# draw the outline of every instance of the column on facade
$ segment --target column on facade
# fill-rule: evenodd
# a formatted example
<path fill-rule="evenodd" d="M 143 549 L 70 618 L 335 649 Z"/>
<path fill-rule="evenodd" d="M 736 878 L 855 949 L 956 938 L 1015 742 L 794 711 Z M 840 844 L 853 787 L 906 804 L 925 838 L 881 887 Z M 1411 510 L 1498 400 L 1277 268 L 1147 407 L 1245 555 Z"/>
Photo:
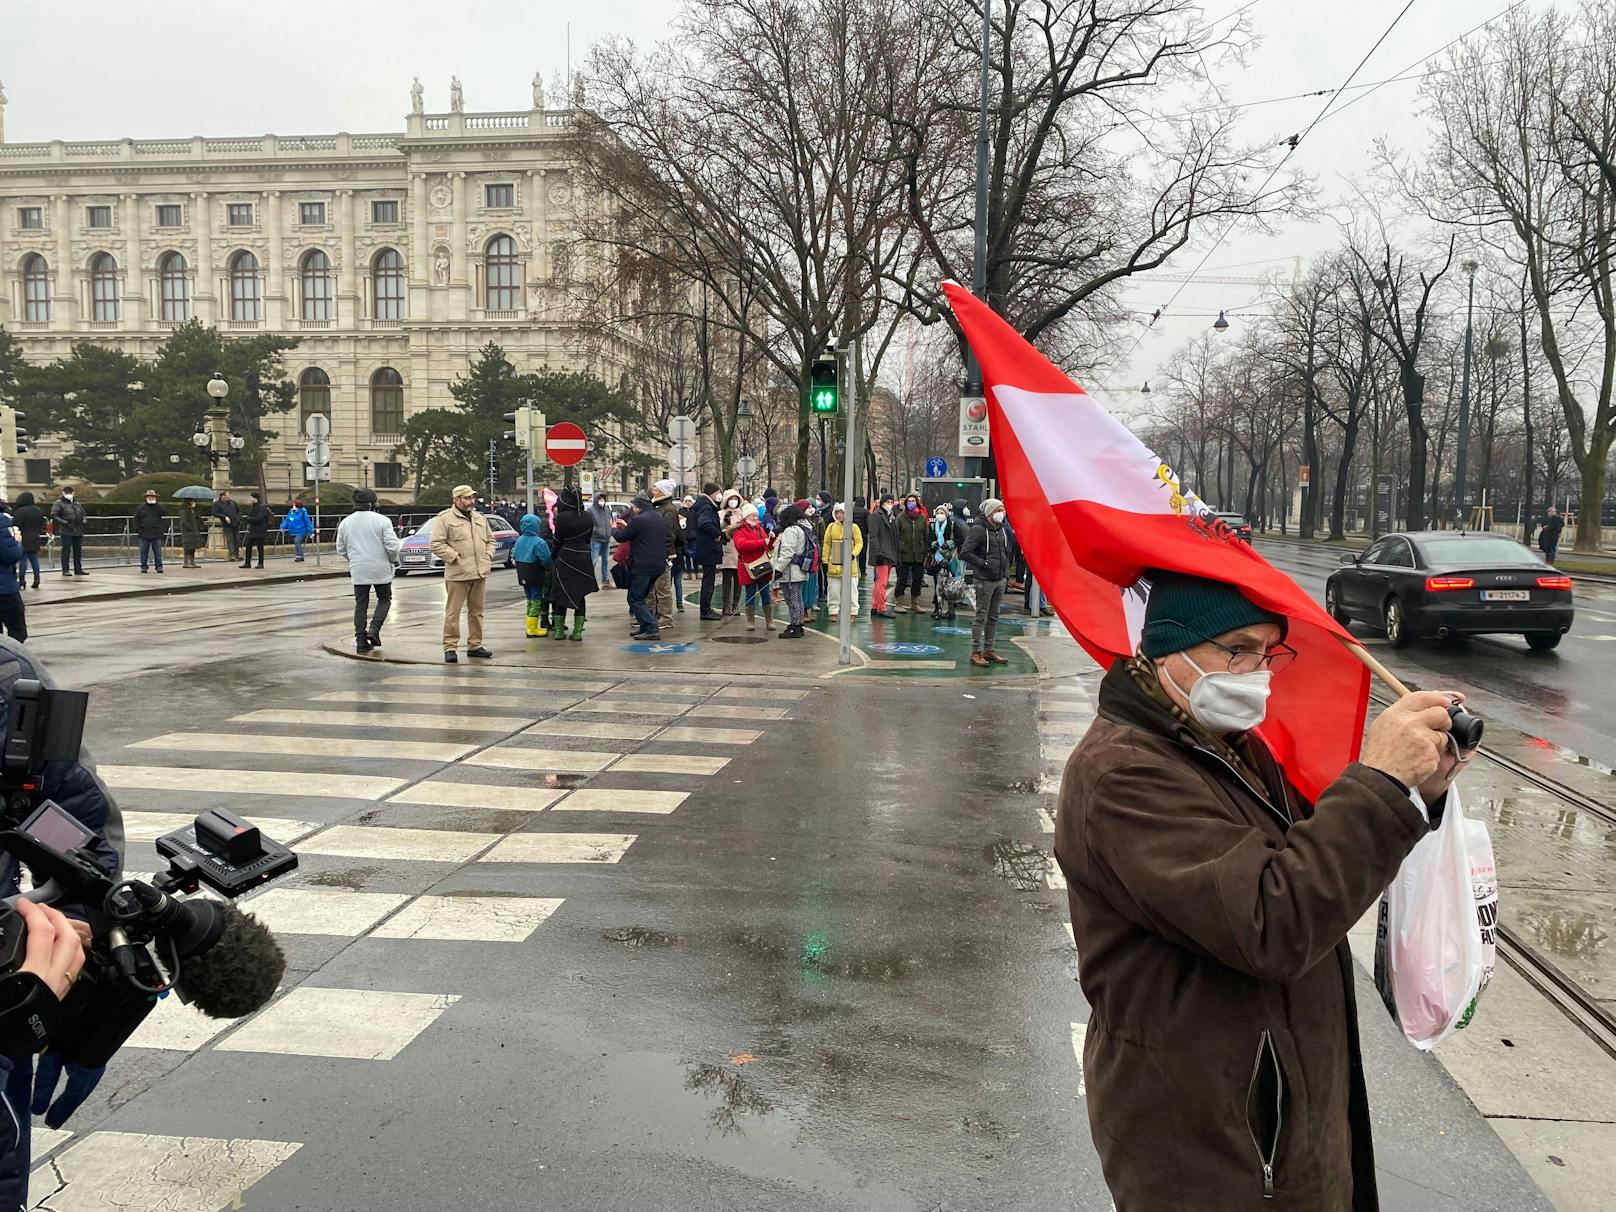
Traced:
<path fill-rule="evenodd" d="M 338 204 L 340 228 L 340 252 L 341 264 L 338 281 L 339 294 L 338 307 L 339 326 L 356 327 L 361 316 L 365 314 L 361 304 L 358 284 L 360 280 L 359 268 L 356 262 L 354 189 L 340 190 Z"/>
<path fill-rule="evenodd" d="M 267 239 L 267 272 L 264 311 L 267 326 L 273 330 L 286 327 L 287 314 L 284 286 L 284 255 L 283 250 L 281 196 L 280 191 L 268 191 L 264 228 Z"/>
<path fill-rule="evenodd" d="M 544 281 L 547 275 L 546 260 L 548 251 L 546 169 L 527 169 L 529 198 L 526 212 L 531 218 L 532 241 L 526 264 L 525 296 L 528 303 L 528 317 L 535 320 L 543 318 L 547 315 L 549 302 L 548 292 L 542 288 L 535 293 L 533 286 Z"/>
<path fill-rule="evenodd" d="M 122 318 L 125 327 L 137 329 L 145 328 L 150 287 L 148 272 L 142 258 L 141 237 L 143 226 L 143 201 L 140 195 L 130 194 L 119 197 L 124 210 L 123 222 L 126 238 L 123 281 Z"/>
<path fill-rule="evenodd" d="M 8 324 L 13 318 L 13 295 L 21 290 L 20 277 L 20 259 L 15 252 L 7 247 L 5 235 L 8 223 L 0 221 L 0 324 Z"/>
<path fill-rule="evenodd" d="M 472 288 L 469 278 L 466 244 L 467 236 L 467 205 L 465 172 L 451 173 L 453 195 L 451 233 L 451 318 L 464 319 L 468 317 L 470 307 L 477 306 L 478 301 L 472 298 Z"/>
<path fill-rule="evenodd" d="M 410 221 L 413 238 L 412 251 L 408 268 L 408 279 L 410 287 L 409 317 L 424 320 L 430 317 L 429 291 L 431 280 L 431 259 L 429 239 L 430 223 L 427 198 L 427 181 L 425 173 L 411 173 Z"/>
<path fill-rule="evenodd" d="M 53 219 L 57 244 L 52 295 L 52 328 L 69 329 L 75 327 L 81 314 L 80 291 L 83 277 L 74 264 L 71 238 L 69 198 L 65 195 L 55 195 L 53 199 Z"/>
<path fill-rule="evenodd" d="M 191 211 L 190 220 L 196 235 L 196 258 L 193 267 L 192 314 L 205 323 L 222 321 L 225 317 L 214 309 L 216 285 L 212 254 L 212 201 L 207 193 L 190 194 Z"/>

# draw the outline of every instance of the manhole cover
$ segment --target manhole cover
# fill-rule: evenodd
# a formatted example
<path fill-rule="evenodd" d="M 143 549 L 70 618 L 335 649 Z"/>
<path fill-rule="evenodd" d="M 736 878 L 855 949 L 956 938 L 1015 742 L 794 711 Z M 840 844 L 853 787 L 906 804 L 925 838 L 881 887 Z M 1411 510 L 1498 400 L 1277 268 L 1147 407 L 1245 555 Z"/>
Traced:
<path fill-rule="evenodd" d="M 710 637 L 711 642 L 731 644 L 755 644 L 767 642 L 767 636 L 739 635 L 719 636 Z"/>

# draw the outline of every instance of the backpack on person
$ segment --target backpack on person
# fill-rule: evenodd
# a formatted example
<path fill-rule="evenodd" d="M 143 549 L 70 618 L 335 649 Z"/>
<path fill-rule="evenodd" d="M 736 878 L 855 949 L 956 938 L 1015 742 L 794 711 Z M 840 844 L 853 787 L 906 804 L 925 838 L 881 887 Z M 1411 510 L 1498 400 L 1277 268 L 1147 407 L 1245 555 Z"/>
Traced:
<path fill-rule="evenodd" d="M 794 567 L 806 573 L 817 573 L 820 567 L 820 546 L 811 526 L 805 522 L 798 524 L 804 533 L 804 547 L 793 559 Z"/>

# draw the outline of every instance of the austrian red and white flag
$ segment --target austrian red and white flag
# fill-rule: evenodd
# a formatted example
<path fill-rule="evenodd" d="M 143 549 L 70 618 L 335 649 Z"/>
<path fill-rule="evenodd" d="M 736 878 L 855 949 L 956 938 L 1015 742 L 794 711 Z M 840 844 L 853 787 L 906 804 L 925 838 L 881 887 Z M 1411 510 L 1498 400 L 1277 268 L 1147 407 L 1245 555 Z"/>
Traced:
<path fill-rule="evenodd" d="M 1255 604 L 1289 619 L 1287 640 L 1299 657 L 1273 678 L 1268 718 L 1258 731 L 1297 788 L 1314 798 L 1359 754 L 1368 692 L 1368 670 L 1339 641 L 1357 642 L 1291 579 L 1236 537 L 1154 452 L 962 286 L 947 282 L 945 293 L 982 369 L 1001 495 L 1030 569 L 1063 622 L 1086 651 L 1105 668 L 1136 651 L 1148 593 L 1147 570 L 1162 569 L 1233 583 Z"/>

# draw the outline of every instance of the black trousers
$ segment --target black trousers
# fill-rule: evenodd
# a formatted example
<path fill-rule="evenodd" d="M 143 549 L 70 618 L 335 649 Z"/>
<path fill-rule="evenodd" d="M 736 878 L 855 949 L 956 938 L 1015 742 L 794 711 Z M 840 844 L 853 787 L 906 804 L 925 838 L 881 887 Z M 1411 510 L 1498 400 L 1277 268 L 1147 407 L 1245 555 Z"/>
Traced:
<path fill-rule="evenodd" d="M 381 629 L 389 613 L 392 596 L 392 585 L 388 583 L 373 584 L 354 584 L 353 591 L 355 599 L 354 624 L 356 638 L 369 633 L 379 637 Z M 375 609 L 367 624 L 367 612 L 371 594 L 374 589 L 376 600 Z"/>
<path fill-rule="evenodd" d="M 917 598 L 921 595 L 924 584 L 924 565 L 920 563 L 906 563 L 899 564 L 898 569 L 896 595 L 902 597 L 907 591 Z"/>
<path fill-rule="evenodd" d="M 9 637 L 19 642 L 25 641 L 27 637 L 26 613 L 21 593 L 0 594 L 0 625 Z"/>
<path fill-rule="evenodd" d="M 253 552 L 256 547 L 258 557 L 258 567 L 263 568 L 265 557 L 265 538 L 248 535 L 242 550 L 243 568 L 251 564 Z"/>
<path fill-rule="evenodd" d="M 701 566 L 701 578 L 699 596 L 699 610 L 702 615 L 707 615 L 713 613 L 712 601 L 714 592 L 717 569 L 716 565 L 709 564 Z"/>
<path fill-rule="evenodd" d="M 70 570 L 79 575 L 84 575 L 83 562 L 83 537 L 74 535 L 61 535 L 60 540 L 62 568 L 64 574 Z"/>

